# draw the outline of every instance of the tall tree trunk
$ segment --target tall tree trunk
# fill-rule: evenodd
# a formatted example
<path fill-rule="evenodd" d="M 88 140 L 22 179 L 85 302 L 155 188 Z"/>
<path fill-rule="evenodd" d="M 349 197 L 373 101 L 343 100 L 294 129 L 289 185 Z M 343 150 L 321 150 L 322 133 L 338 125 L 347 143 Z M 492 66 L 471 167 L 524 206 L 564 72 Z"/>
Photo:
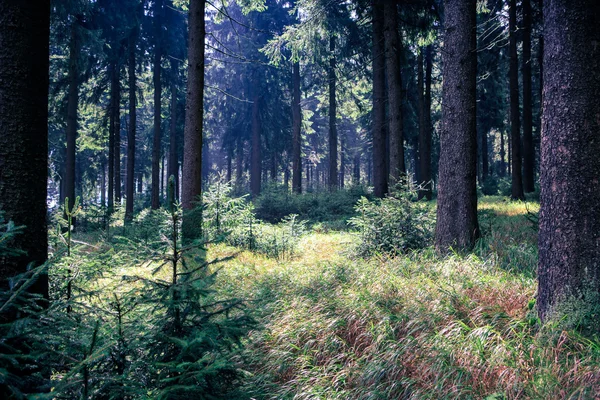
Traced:
<path fill-rule="evenodd" d="M 115 108 L 116 92 L 118 91 L 117 72 L 117 64 L 115 60 L 112 60 L 110 67 L 110 79 L 111 83 L 110 90 L 109 115 L 109 132 L 108 155 L 108 213 L 112 213 L 114 206 L 114 162 L 115 154 L 114 150 L 115 128 Z"/>
<path fill-rule="evenodd" d="M 433 62 L 432 45 L 428 45 L 425 49 L 425 67 L 424 88 L 419 84 L 420 97 L 422 94 L 422 104 L 419 108 L 420 115 L 419 146 L 420 180 L 421 189 L 419 192 L 419 199 L 424 197 L 428 200 L 432 200 L 432 184 L 431 161 L 432 130 L 431 121 L 431 98 L 432 68 Z M 423 74 L 421 62 L 420 67 L 420 73 Z"/>
<path fill-rule="evenodd" d="M 260 104 L 261 99 L 258 95 L 254 97 L 252 112 L 252 130 L 251 157 L 250 186 L 252 196 L 255 197 L 259 195 L 261 190 L 261 177 L 262 169 L 261 146 L 261 133 Z"/>
<path fill-rule="evenodd" d="M 201 213 L 198 207 L 193 211 L 202 192 L 201 180 L 202 176 L 203 123 L 204 65 L 205 19 L 205 0 L 191 0 L 189 7 L 188 30 L 188 69 L 184 142 L 184 159 L 182 183 L 182 208 L 187 212 L 183 219 L 182 232 L 185 240 L 192 240 L 201 237 Z"/>
<path fill-rule="evenodd" d="M 386 166 L 386 147 L 385 106 L 385 68 L 383 16 L 383 0 L 373 0 L 372 7 L 372 19 L 373 81 L 372 131 L 373 148 L 372 152 L 374 195 L 381 198 L 388 192 L 388 174 Z"/>
<path fill-rule="evenodd" d="M 75 200 L 76 162 L 76 142 L 77 138 L 79 79 L 78 56 L 79 58 L 80 47 L 78 35 L 78 21 L 77 19 L 71 23 L 71 34 L 69 46 L 69 68 L 68 75 L 69 85 L 67 105 L 66 147 L 66 164 L 65 195 L 69 200 L 69 208 L 73 207 Z"/>
<path fill-rule="evenodd" d="M 389 125 L 389 151 L 390 163 L 389 170 L 390 178 L 393 183 L 398 183 L 406 173 L 404 154 L 404 146 L 402 104 L 402 86 L 400 57 L 402 49 L 402 44 L 398 28 L 398 11 L 396 1 L 384 0 L 384 40 L 388 95 Z"/>
<path fill-rule="evenodd" d="M 479 235 L 477 212 L 476 169 L 477 154 L 476 127 L 476 74 L 477 70 L 476 41 L 476 0 L 444 0 L 445 10 L 443 68 L 442 129 L 440 135 L 440 153 L 437 219 L 435 237 L 435 245 L 438 252 L 445 253 L 451 247 L 455 249 L 471 249 Z"/>
<path fill-rule="evenodd" d="M 177 188 L 179 183 L 178 168 L 179 168 L 178 161 L 178 151 L 177 128 L 177 85 L 179 81 L 179 70 L 178 63 L 175 59 L 171 59 L 170 62 L 172 79 L 171 88 L 170 120 L 169 147 L 168 176 L 174 176 L 175 180 L 175 187 Z M 179 199 L 176 192 L 175 196 L 175 200 Z"/>
<path fill-rule="evenodd" d="M 233 145 L 231 144 L 227 144 L 227 151 L 226 156 L 227 160 L 226 171 L 226 180 L 227 182 L 231 182 L 232 178 L 232 169 L 233 149 Z"/>
<path fill-rule="evenodd" d="M 128 49 L 128 68 L 129 90 L 129 120 L 127 148 L 127 168 L 126 191 L 126 206 L 125 219 L 128 223 L 133 220 L 135 162 L 136 142 L 136 127 L 137 123 L 136 108 L 136 79 L 135 70 L 136 58 L 135 54 L 137 38 L 137 28 L 134 28 L 134 32 L 130 34 Z"/>
<path fill-rule="evenodd" d="M 505 135 L 503 130 L 499 132 L 500 134 L 500 165 L 499 176 L 502 177 L 506 176 L 506 150 L 505 139 L 504 137 Z"/>
<path fill-rule="evenodd" d="M 243 142 L 244 142 L 241 136 L 238 136 L 237 139 L 236 162 L 236 186 L 238 189 L 242 187 L 243 167 L 244 151 Z"/>
<path fill-rule="evenodd" d="M 356 151 L 354 155 L 353 164 L 353 184 L 355 185 L 359 185 L 360 183 L 360 177 L 361 159 L 361 155 L 359 151 Z"/>
<path fill-rule="evenodd" d="M 102 208 L 106 206 L 106 163 L 104 157 L 102 157 L 101 168 L 101 206 Z"/>
<path fill-rule="evenodd" d="M 523 190 L 521 149 L 520 130 L 519 97 L 518 68 L 517 42 L 516 31 L 516 0 L 508 0 L 509 4 L 509 47 L 510 59 L 509 70 L 510 92 L 510 109 L 511 131 L 512 180 L 511 193 L 511 198 L 523 200 L 525 198 Z"/>
<path fill-rule="evenodd" d="M 535 156 L 533 140 L 532 94 L 531 59 L 531 32 L 532 28 L 531 15 L 531 5 L 530 0 L 522 0 L 523 14 L 523 26 L 522 71 L 523 99 L 523 188 L 525 193 L 534 192 L 534 168 Z"/>
<path fill-rule="evenodd" d="M 26 271 L 30 261 L 39 266 L 47 260 L 47 208 L 46 204 L 48 169 L 48 109 L 50 0 L 36 2 L 22 1 L 2 1 L 0 17 L 0 207 L 6 220 L 13 221 L 16 226 L 25 226 L 24 232 L 11 240 L 11 248 L 23 250 L 25 255 L 0 255 L 0 289 L 9 290 L 9 278 Z M 42 273 L 29 290 L 48 298 L 48 276 Z M 5 389 L 0 384 L 0 394 Z"/>
<path fill-rule="evenodd" d="M 159 186 L 160 184 L 160 173 L 159 168 L 161 153 L 161 97 L 162 93 L 161 74 L 162 44 L 162 36 L 161 32 L 162 26 L 162 0 L 154 0 L 154 38 L 155 42 L 153 74 L 154 96 L 154 123 L 153 136 L 152 159 L 152 179 L 151 202 L 151 209 L 158 209 L 160 206 Z"/>
<path fill-rule="evenodd" d="M 302 118 L 300 86 L 300 73 L 299 62 L 295 62 L 293 65 L 293 97 L 292 101 L 293 123 L 292 152 L 292 192 L 299 194 L 302 192 L 302 175 L 301 152 L 302 139 L 301 134 Z"/>
<path fill-rule="evenodd" d="M 116 81 L 115 101 L 113 105 L 114 121 L 114 191 L 115 203 L 120 206 L 121 202 L 121 125 L 120 110 L 121 98 L 120 75 L 120 64 L 117 62 Z"/>
<path fill-rule="evenodd" d="M 597 306 L 600 290 L 600 182 L 600 141 L 598 137 L 600 130 L 600 47 L 600 4 L 595 0 L 583 0 L 575 2 L 566 0 L 551 0 L 544 3 L 544 30 L 545 40 L 544 65 L 544 90 L 540 179 L 541 188 L 539 228 L 539 253 L 537 310 L 542 321 L 548 320 L 556 313 L 584 310 Z M 569 303 L 569 309 L 561 310 L 561 302 Z"/>
<path fill-rule="evenodd" d="M 339 184 L 340 188 L 344 189 L 345 179 L 345 174 L 346 164 L 345 160 L 346 144 L 346 133 L 342 132 L 340 135 L 340 163 Z"/>
<path fill-rule="evenodd" d="M 337 118 L 336 85 L 336 69 L 335 46 L 335 36 L 331 35 L 329 41 L 330 58 L 329 63 L 328 79 L 329 81 L 329 184 L 329 189 L 334 190 L 338 188 L 338 139 L 336 118 Z"/>

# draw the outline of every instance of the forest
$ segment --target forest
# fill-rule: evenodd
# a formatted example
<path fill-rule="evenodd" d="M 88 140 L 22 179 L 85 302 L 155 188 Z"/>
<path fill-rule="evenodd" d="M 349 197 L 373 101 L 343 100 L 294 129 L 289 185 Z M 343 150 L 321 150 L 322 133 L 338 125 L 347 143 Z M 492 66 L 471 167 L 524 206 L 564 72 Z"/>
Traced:
<path fill-rule="evenodd" d="M 0 399 L 209 399 L 599 399 L 600 391 L 600 1 L 591 0 L 0 0 Z"/>

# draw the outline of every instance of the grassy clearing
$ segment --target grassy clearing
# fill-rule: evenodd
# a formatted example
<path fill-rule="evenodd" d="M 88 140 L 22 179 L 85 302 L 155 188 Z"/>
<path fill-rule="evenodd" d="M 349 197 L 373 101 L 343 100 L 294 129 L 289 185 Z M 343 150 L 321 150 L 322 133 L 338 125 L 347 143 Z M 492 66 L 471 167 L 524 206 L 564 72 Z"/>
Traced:
<path fill-rule="evenodd" d="M 600 344 L 598 340 L 582 337 L 577 332 L 561 329 L 559 323 L 540 328 L 534 310 L 536 285 L 534 276 L 537 257 L 535 217 L 527 218 L 528 212 L 537 213 L 536 203 L 515 203 L 492 197 L 483 199 L 480 207 L 483 238 L 473 253 L 467 256 L 454 255 L 441 259 L 430 248 L 392 259 L 381 256 L 365 259 L 355 258 L 350 250 L 357 238 L 350 233 L 311 233 L 301 238 L 295 258 L 280 261 L 244 250 L 226 264 L 219 276 L 218 285 L 230 295 L 248 298 L 263 327 L 248 337 L 246 351 L 239 363 L 250 373 L 244 390 L 252 397 L 259 399 L 347 399 L 536 398 L 593 398 L 600 394 Z M 217 244 L 209 250 L 210 258 L 237 253 L 235 248 Z"/>

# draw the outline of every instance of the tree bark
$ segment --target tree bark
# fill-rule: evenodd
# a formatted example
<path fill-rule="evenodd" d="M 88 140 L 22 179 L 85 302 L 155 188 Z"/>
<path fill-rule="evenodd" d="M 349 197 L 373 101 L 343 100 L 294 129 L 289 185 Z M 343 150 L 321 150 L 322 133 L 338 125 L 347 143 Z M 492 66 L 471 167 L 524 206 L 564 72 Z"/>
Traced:
<path fill-rule="evenodd" d="M 419 152 L 420 174 L 420 182 L 419 199 L 426 198 L 428 201 L 432 199 L 431 153 L 432 132 L 431 121 L 431 91 L 432 69 L 432 46 L 428 45 L 425 49 L 425 75 L 424 80 L 419 86 L 419 96 L 421 105 L 419 107 Z M 419 75 L 421 75 L 421 80 L 423 81 L 423 59 L 419 64 Z"/>
<path fill-rule="evenodd" d="M 535 157 L 533 139 L 532 92 L 531 47 L 531 32 L 532 28 L 531 15 L 531 5 L 530 0 L 522 0 L 523 16 L 523 32 L 522 63 L 523 107 L 523 186 L 524 192 L 528 193 L 533 192 L 535 188 L 534 167 Z"/>
<path fill-rule="evenodd" d="M 262 158 L 261 155 L 261 133 L 260 104 L 261 100 L 259 96 L 255 96 L 253 101 L 252 116 L 252 139 L 251 148 L 252 146 L 251 155 L 250 186 L 252 196 L 255 197 L 259 195 L 261 190 Z"/>
<path fill-rule="evenodd" d="M 108 155 L 108 212 L 112 213 L 114 206 L 114 161 L 115 155 L 114 151 L 115 125 L 115 117 L 114 106 L 118 83 L 117 82 L 117 70 L 116 61 L 113 60 L 109 68 L 111 85 L 110 88 L 109 117 L 109 132 Z"/>
<path fill-rule="evenodd" d="M 509 6 L 509 47 L 510 59 L 509 70 L 510 92 L 510 107 L 511 137 L 512 175 L 511 198 L 520 200 L 524 200 L 522 173 L 521 144 L 520 135 L 519 93 L 518 70 L 517 40 L 516 33 L 516 0 L 508 0 Z"/>
<path fill-rule="evenodd" d="M 402 85 L 400 56 L 402 49 L 402 44 L 400 35 L 398 29 L 398 11 L 396 1 L 392 0 L 384 0 L 384 40 L 388 95 L 389 125 L 389 139 L 390 165 L 389 170 L 390 178 L 393 183 L 398 183 L 406 173 L 404 154 Z"/>
<path fill-rule="evenodd" d="M 544 29 L 545 41 L 544 64 L 544 94 L 541 147 L 541 187 L 539 229 L 539 255 L 537 308 L 540 318 L 545 321 L 561 313 L 561 302 L 578 302 L 580 307 L 588 304 L 596 306 L 600 295 L 600 182 L 600 141 L 598 137 L 600 130 L 600 48 L 600 4 L 595 0 L 584 0 L 576 2 L 564 0 L 551 0 L 544 3 Z"/>
<path fill-rule="evenodd" d="M 136 128 L 137 124 L 136 105 L 136 79 L 135 70 L 136 58 L 135 54 L 137 38 L 137 26 L 130 35 L 128 49 L 128 68 L 129 90 L 129 121 L 127 147 L 127 168 L 126 191 L 126 204 L 125 221 L 129 222 L 133 220 L 134 198 L 135 155 L 136 149 Z"/>
<path fill-rule="evenodd" d="M 372 155 L 374 195 L 381 198 L 388 192 L 388 174 L 386 166 L 386 145 L 385 108 L 385 68 L 383 16 L 383 0 L 373 0 L 372 5 L 372 38 L 373 62 L 372 66 L 373 80 L 372 133 L 373 148 Z"/>
<path fill-rule="evenodd" d="M 0 289 L 9 290 L 8 279 L 26 271 L 30 261 L 39 266 L 47 260 L 47 208 L 46 204 L 48 169 L 48 108 L 50 0 L 34 2 L 14 0 L 0 2 L 0 207 L 6 220 L 13 221 L 16 226 L 25 226 L 24 232 L 14 237 L 10 243 L 11 248 L 26 251 L 26 255 L 3 255 L 0 259 Z M 42 273 L 29 290 L 48 298 L 48 276 Z"/>
<path fill-rule="evenodd" d="M 292 191 L 297 194 L 302 193 L 302 175 L 301 152 L 302 139 L 301 135 L 302 117 L 302 112 L 300 103 L 301 99 L 300 88 L 300 73 L 299 62 L 295 62 L 293 65 L 293 95 L 292 102 L 293 124 L 292 151 Z"/>
<path fill-rule="evenodd" d="M 179 81 L 179 71 L 178 62 L 172 58 L 170 61 L 172 78 L 171 89 L 170 120 L 169 147 L 168 176 L 174 176 L 175 182 L 175 187 L 177 188 L 179 184 L 178 167 L 179 169 L 178 160 L 177 119 L 177 85 Z M 175 200 L 179 200 L 176 192 L 175 194 Z"/>
<path fill-rule="evenodd" d="M 162 110 L 161 105 L 162 86 L 161 79 L 162 40 L 162 36 L 161 32 L 162 26 L 162 0 L 154 0 L 154 15 L 153 19 L 154 25 L 154 37 L 155 43 L 153 73 L 154 97 L 154 121 L 153 136 L 152 159 L 152 168 L 151 209 L 157 209 L 160 207 L 160 175 L 161 141 L 161 114 Z"/>
<path fill-rule="evenodd" d="M 335 46 L 335 36 L 331 35 L 329 42 L 330 57 L 329 64 L 328 78 L 329 84 L 329 179 L 328 183 L 330 191 L 338 188 L 338 138 L 336 118 L 337 118 L 336 87 L 336 69 Z"/>
<path fill-rule="evenodd" d="M 115 84 L 116 88 L 114 94 L 115 98 L 113 106 L 114 120 L 114 200 L 117 205 L 121 205 L 121 163 L 120 165 L 121 157 L 121 129 L 120 110 L 121 98 L 120 75 L 120 65 L 117 61 L 116 68 Z"/>
<path fill-rule="evenodd" d="M 69 200 L 69 208 L 73 207 L 75 200 L 76 162 L 76 147 L 78 118 L 79 82 L 79 74 L 78 61 L 80 49 L 80 45 L 77 31 L 78 27 L 78 22 L 76 18 L 71 25 L 71 34 L 69 46 L 69 67 L 68 74 L 69 86 L 67 104 L 66 148 L 65 187 L 65 195 Z"/>
<path fill-rule="evenodd" d="M 205 19 L 205 0 L 192 0 L 189 7 L 188 60 L 188 76 L 186 102 L 186 110 L 184 136 L 184 159 L 182 185 L 182 208 L 188 213 L 183 217 L 182 232 L 185 240 L 192 240 L 201 237 L 201 211 L 193 211 L 202 192 L 201 180 L 202 176 L 203 123 L 204 65 Z"/>
<path fill-rule="evenodd" d="M 476 48 L 476 0 L 444 0 L 445 10 L 443 68 L 442 128 L 440 135 L 440 151 L 438 197 L 437 220 L 435 236 L 435 245 L 438 252 L 445 253 L 451 247 L 458 250 L 471 249 L 479 235 L 477 212 L 476 171 L 477 152 L 476 135 L 476 73 L 477 69 Z"/>
<path fill-rule="evenodd" d="M 239 189 L 242 185 L 243 170 L 244 150 L 243 143 L 244 141 L 240 135 L 237 138 L 236 164 L 236 187 Z"/>

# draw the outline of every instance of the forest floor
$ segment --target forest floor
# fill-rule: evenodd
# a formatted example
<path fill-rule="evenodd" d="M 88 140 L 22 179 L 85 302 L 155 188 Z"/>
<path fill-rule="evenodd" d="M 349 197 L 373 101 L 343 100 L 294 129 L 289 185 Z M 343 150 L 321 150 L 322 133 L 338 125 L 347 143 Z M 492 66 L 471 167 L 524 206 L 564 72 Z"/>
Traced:
<path fill-rule="evenodd" d="M 244 391 L 255 399 L 324 399 L 469 398 L 490 399 L 513 398 L 592 398 L 600 394 L 600 342 L 581 334 L 580 323 L 586 318 L 574 315 L 571 321 L 555 321 L 541 328 L 535 313 L 537 247 L 536 216 L 539 205 L 533 202 L 510 202 L 497 196 L 480 199 L 480 224 L 483 236 L 474 251 L 467 255 L 454 254 L 441 258 L 429 247 L 403 256 L 360 258 L 352 252 L 358 237 L 350 232 L 311 231 L 300 239 L 295 255 L 280 260 L 221 244 L 210 247 L 209 258 L 237 254 L 220 271 L 217 285 L 230 295 L 247 299 L 261 326 L 249 336 L 240 363 L 248 376 Z"/>
<path fill-rule="evenodd" d="M 512 202 L 502 197 L 484 197 L 479 199 L 479 220 L 482 237 L 469 254 L 437 255 L 431 246 L 396 256 L 380 254 L 368 257 L 359 256 L 357 252 L 362 237 L 348 227 L 344 219 L 307 225 L 298 236 L 292 236 L 294 251 L 259 252 L 246 250 L 223 243 L 208 246 L 208 260 L 232 257 L 213 266 L 219 270 L 214 288 L 218 297 L 244 299 L 247 312 L 258 321 L 258 326 L 245 337 L 241 351 L 235 354 L 236 363 L 244 373 L 242 392 L 248 399 L 519 399 L 600 398 L 600 340 L 596 332 L 598 310 L 567 309 L 562 319 L 541 326 L 535 311 L 537 252 L 537 213 L 540 205 L 534 201 Z M 113 271 L 92 283 L 84 273 L 79 278 L 88 289 L 109 294 L 131 292 L 123 280 L 124 275 L 151 276 L 156 265 L 144 261 L 148 238 L 155 237 L 160 216 L 146 212 L 147 221 L 136 228 L 114 227 L 111 235 L 95 232 L 75 235 L 82 243 L 99 243 L 78 247 L 79 258 L 97 260 L 88 263 L 100 271 L 108 264 L 115 266 Z M 277 226 L 252 220 L 251 230 L 263 246 L 273 246 L 273 238 L 298 223 L 289 221 Z M 129 317 L 133 322 L 145 317 L 141 309 Z"/>

